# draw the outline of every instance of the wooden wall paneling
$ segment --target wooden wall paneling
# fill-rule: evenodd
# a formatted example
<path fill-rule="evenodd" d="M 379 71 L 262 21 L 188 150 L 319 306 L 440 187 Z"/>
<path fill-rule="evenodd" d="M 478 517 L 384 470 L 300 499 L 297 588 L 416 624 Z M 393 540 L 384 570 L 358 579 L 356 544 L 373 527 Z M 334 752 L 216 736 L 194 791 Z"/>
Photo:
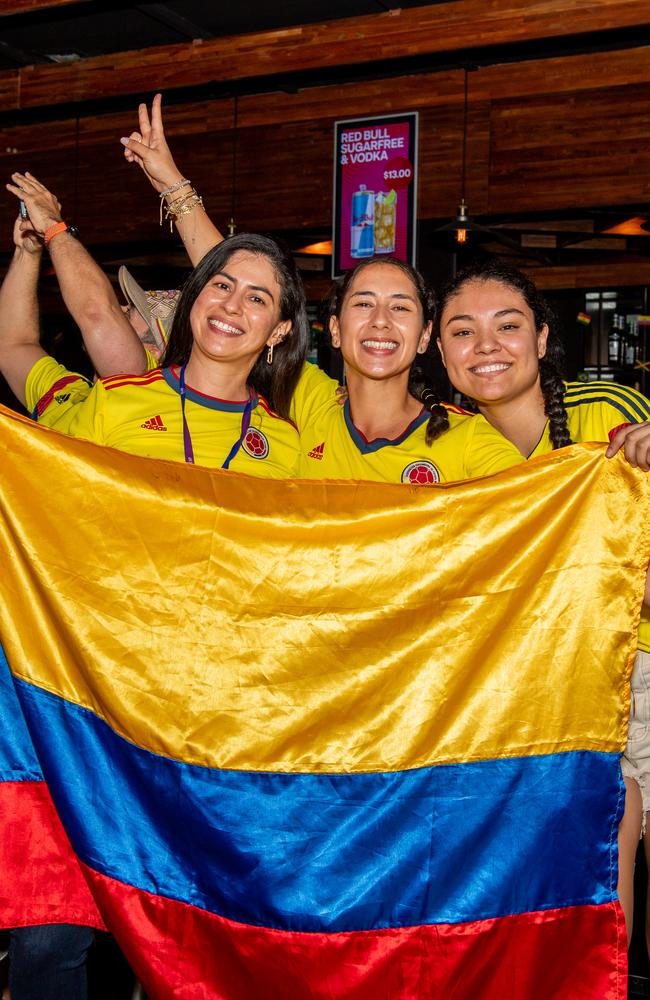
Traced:
<path fill-rule="evenodd" d="M 539 95 L 568 92 L 575 93 L 587 90 L 650 82 L 650 46 L 639 47 L 535 60 L 529 60 L 519 63 L 497 64 L 481 68 L 470 75 L 470 92 L 494 100 L 511 98 L 515 95 L 520 98 Z"/>
<path fill-rule="evenodd" d="M 240 97 L 238 105 L 238 118 L 244 125 L 259 125 L 274 121 L 305 121 L 325 117 L 335 119 L 418 110 L 422 108 L 463 102 L 464 86 L 462 70 L 446 70 L 435 73 L 403 76 L 331 86 L 321 86 L 302 89 L 295 92 L 276 92 Z"/>
<path fill-rule="evenodd" d="M 520 264 L 522 270 L 526 271 L 541 289 L 576 289 L 629 287 L 650 285 L 650 260 L 632 260 L 627 258 L 619 262 L 581 265 L 561 265 L 550 267 L 528 266 L 524 263 Z"/>
<path fill-rule="evenodd" d="M 476 71 L 470 75 L 470 122 L 468 156 L 467 199 L 473 215 L 647 201 L 650 194 L 650 81 L 587 90 L 490 99 L 489 90 L 506 87 L 493 71 L 510 74 L 510 95 L 517 93 L 532 66 L 533 77 L 538 71 L 536 62 Z M 409 76 L 342 88 L 313 88 L 295 93 L 242 98 L 239 103 L 237 221 L 241 227 L 272 229 L 329 227 L 331 218 L 332 135 L 334 118 L 414 108 L 421 110 L 419 217 L 442 218 L 453 214 L 459 201 L 462 140 L 462 71 L 446 71 L 421 77 Z M 77 220 L 89 245 L 135 239 L 167 240 L 157 225 L 157 200 L 138 168 L 125 163 L 118 137 L 129 133 L 138 121 L 134 112 L 80 118 L 78 128 Z M 180 166 L 197 185 L 218 225 L 224 226 L 230 216 L 232 99 L 169 106 L 165 113 L 170 143 Z M 70 119 L 0 129 L 0 176 L 6 179 L 13 169 L 30 169 L 58 194 L 68 212 L 74 208 L 74 170 L 77 121 Z M 16 205 L 9 194 L 0 199 L 0 225 L 8 239 Z"/>
<path fill-rule="evenodd" d="M 650 84 L 576 94 L 552 95 L 518 101 L 495 102 L 492 107 L 489 209 L 490 213 L 568 208 L 579 205 L 619 204 L 650 201 Z"/>
<path fill-rule="evenodd" d="M 48 149 L 67 148 L 76 143 L 77 119 L 68 118 L 59 120 L 0 127 L 0 154 L 8 147 L 16 147 L 20 156 L 35 152 L 46 158 Z M 170 137 L 201 133 L 231 128 L 233 120 L 233 99 L 223 99 L 168 106 L 164 109 L 165 127 Z M 79 118 L 79 145 L 113 144 L 120 148 L 119 138 L 138 130 L 137 107 L 134 103 L 133 111 L 83 117 Z"/>
<path fill-rule="evenodd" d="M 0 110 L 9 109 L 14 109 L 20 107 L 20 92 L 21 78 L 18 70 L 6 70 L 0 73 Z"/>
<path fill-rule="evenodd" d="M 650 24 L 650 6 L 646 0 L 584 0 L 579 5 L 572 0 L 490 0 L 451 0 L 451 2 L 281 29 L 95 57 L 64 65 L 26 67 L 20 70 L 21 85 L 17 95 L 5 92 L 0 109 L 31 108 L 149 91 L 153 88 L 177 87 L 303 71 L 315 68 L 360 64 L 419 55 L 493 45 Z"/>

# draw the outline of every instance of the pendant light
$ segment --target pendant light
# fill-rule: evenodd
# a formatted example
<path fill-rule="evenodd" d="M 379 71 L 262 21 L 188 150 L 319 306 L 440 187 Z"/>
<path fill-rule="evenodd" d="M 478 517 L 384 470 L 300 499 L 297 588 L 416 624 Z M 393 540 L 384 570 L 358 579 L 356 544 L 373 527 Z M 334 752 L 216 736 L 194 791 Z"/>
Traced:
<path fill-rule="evenodd" d="M 238 95 L 235 94 L 233 101 L 232 149 L 232 165 L 231 188 L 231 215 L 227 227 L 229 237 L 232 236 L 237 232 L 237 226 L 235 222 L 236 193 L 237 189 L 237 136 L 238 114 Z"/>

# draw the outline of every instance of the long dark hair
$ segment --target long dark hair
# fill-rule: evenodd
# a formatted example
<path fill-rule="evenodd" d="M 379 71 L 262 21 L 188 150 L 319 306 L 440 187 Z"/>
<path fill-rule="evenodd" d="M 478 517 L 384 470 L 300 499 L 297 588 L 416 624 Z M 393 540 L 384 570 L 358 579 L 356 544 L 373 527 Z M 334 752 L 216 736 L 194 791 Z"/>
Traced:
<path fill-rule="evenodd" d="M 281 290 L 279 307 L 280 320 L 291 320 L 291 330 L 281 343 L 275 345 L 272 365 L 265 363 L 266 346 L 260 353 L 248 377 L 248 383 L 267 398 L 272 408 L 283 417 L 288 417 L 291 400 L 306 354 L 309 332 L 304 289 L 293 258 L 288 248 L 268 237 L 259 234 L 244 233 L 226 238 L 206 254 L 192 272 L 184 284 L 174 318 L 167 346 L 161 362 L 162 367 L 187 364 L 193 344 L 190 314 L 197 297 L 211 278 L 225 268 L 230 258 L 240 250 L 267 258 L 272 265 Z"/>
<path fill-rule="evenodd" d="M 408 264 L 394 257 L 382 256 L 363 260 L 341 278 L 333 283 L 323 304 L 321 314 L 323 325 L 326 331 L 330 332 L 330 321 L 332 317 L 339 318 L 350 287 L 356 276 L 368 266 L 376 264 L 389 265 L 399 268 L 410 280 L 415 288 L 422 312 L 424 329 L 429 322 L 434 323 L 436 316 L 436 298 L 432 289 L 419 271 Z M 449 421 L 447 411 L 441 402 L 437 392 L 433 389 L 427 367 L 427 362 L 430 358 L 429 347 L 424 355 L 417 354 L 410 368 L 408 387 L 410 394 L 420 401 L 431 414 L 427 425 L 425 439 L 427 444 L 431 444 L 441 433 L 449 428 Z"/>
<path fill-rule="evenodd" d="M 449 300 L 470 282 L 495 281 L 520 293 L 533 314 L 537 333 L 545 324 L 549 327 L 545 355 L 539 360 L 540 383 L 546 415 L 549 421 L 549 433 L 554 450 L 572 444 L 568 428 L 567 413 L 564 403 L 565 386 L 563 380 L 565 354 L 558 330 L 558 321 L 553 309 L 532 280 L 512 265 L 494 258 L 477 261 L 460 271 L 457 276 L 444 287 L 441 295 L 439 312 L 436 324 L 436 335 L 440 337 L 440 318 Z"/>

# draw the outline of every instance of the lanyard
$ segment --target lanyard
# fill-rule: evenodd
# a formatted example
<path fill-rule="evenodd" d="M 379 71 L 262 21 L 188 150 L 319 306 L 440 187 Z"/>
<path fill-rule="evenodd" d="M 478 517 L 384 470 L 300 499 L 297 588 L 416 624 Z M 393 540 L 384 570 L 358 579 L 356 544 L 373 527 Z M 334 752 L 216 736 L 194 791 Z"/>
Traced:
<path fill-rule="evenodd" d="M 185 371 L 186 365 L 182 365 L 179 374 L 179 378 L 183 428 L 184 459 L 186 463 L 193 464 L 195 460 L 190 432 L 185 413 L 185 405 L 187 392 L 185 382 Z M 242 416 L 241 429 L 239 437 L 232 447 L 221 467 L 227 469 L 239 450 L 249 428 L 254 399 L 253 391 L 249 389 L 249 398 L 245 406 Z"/>

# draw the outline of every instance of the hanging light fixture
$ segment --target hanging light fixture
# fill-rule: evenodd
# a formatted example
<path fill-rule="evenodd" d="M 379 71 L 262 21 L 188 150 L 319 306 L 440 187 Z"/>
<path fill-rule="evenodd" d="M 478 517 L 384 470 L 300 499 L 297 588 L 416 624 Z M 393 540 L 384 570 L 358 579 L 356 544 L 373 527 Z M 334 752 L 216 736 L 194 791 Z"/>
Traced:
<path fill-rule="evenodd" d="M 461 198 L 455 221 L 456 226 L 455 233 L 456 243 L 461 244 L 466 243 L 468 227 L 470 223 L 467 206 L 465 200 L 467 157 L 468 115 L 468 69 L 465 65 L 464 74 L 463 137 L 461 175 Z"/>
<path fill-rule="evenodd" d="M 235 221 L 235 215 L 237 180 L 237 136 L 238 114 L 238 95 L 235 94 L 233 102 L 232 150 L 232 166 L 231 189 L 231 215 L 227 227 L 229 236 L 233 236 L 237 232 L 237 227 Z"/>
<path fill-rule="evenodd" d="M 460 201 L 455 218 L 439 227 L 434 232 L 441 234 L 445 240 L 448 249 L 455 253 L 461 251 L 471 238 L 472 244 L 483 241 L 487 238 L 487 232 L 484 228 L 473 221 L 470 217 L 466 199 L 469 111 L 469 69 L 467 64 L 464 68 L 464 89 L 461 168 L 460 185 Z"/>

